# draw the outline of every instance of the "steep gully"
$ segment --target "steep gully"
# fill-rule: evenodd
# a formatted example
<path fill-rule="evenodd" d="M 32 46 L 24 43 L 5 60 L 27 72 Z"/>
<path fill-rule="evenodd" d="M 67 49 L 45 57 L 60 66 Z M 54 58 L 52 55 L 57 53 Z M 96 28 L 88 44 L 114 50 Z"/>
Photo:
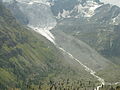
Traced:
<path fill-rule="evenodd" d="M 102 84 L 98 86 L 93 90 L 100 90 L 101 87 L 105 85 L 115 85 L 120 84 L 120 82 L 112 83 L 106 83 L 104 79 L 96 75 L 96 72 L 85 65 L 81 62 L 79 62 L 81 61 L 77 59 L 71 54 L 62 48 L 58 46 L 55 42 L 55 38 L 49 30 L 53 27 L 49 27 L 42 29 L 43 28 L 28 26 L 31 28 L 35 31 L 43 36 L 53 43 L 55 45 L 56 45 L 58 49 L 59 49 L 65 53 L 74 60 L 76 61 L 86 69 L 84 70 L 88 72 L 97 79 L 97 80 Z"/>

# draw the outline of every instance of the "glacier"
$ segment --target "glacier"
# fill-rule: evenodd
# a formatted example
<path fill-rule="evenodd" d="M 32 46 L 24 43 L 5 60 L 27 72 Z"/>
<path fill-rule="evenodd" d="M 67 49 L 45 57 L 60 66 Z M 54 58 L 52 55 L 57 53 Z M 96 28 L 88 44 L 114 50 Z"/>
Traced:
<path fill-rule="evenodd" d="M 29 25 L 27 26 L 29 27 L 35 31 L 43 36 L 54 44 L 57 44 L 55 42 L 55 38 L 50 31 L 52 28 L 55 28 L 53 27 L 43 27 L 45 28 L 36 27 Z"/>

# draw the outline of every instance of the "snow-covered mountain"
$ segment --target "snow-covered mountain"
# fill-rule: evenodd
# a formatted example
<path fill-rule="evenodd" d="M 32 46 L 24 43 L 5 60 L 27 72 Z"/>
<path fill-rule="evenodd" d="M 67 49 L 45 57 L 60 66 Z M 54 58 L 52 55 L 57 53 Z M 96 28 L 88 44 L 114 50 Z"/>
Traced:
<path fill-rule="evenodd" d="M 119 7 L 108 4 L 101 3 L 99 0 L 9 0 L 9 2 L 10 3 L 6 5 L 8 6 L 6 7 L 10 8 L 13 14 L 21 23 L 26 24 L 31 27 L 35 29 L 36 28 L 40 28 L 40 31 L 43 27 L 43 31 L 47 29 L 45 28 L 50 28 L 56 26 L 58 20 L 59 21 L 67 18 L 74 18 L 83 19 L 83 18 L 88 20 L 92 22 L 107 23 L 116 25 L 120 24 L 120 11 Z M 3 2 L 7 1 L 7 3 L 8 3 L 8 0 L 3 0 L 5 1 Z"/>
<path fill-rule="evenodd" d="M 71 11 L 67 10 L 69 11 L 63 9 L 63 12 L 58 14 L 59 19 L 60 17 L 63 18 L 72 18 L 70 17 L 75 18 L 86 17 L 90 17 L 94 15 L 96 13 L 94 12 L 95 10 L 96 9 L 102 5 L 92 1 L 87 1 L 84 5 L 80 4 L 80 3 L 74 6 L 74 7 Z"/>
<path fill-rule="evenodd" d="M 104 18 L 107 17 L 107 15 L 109 14 L 112 16 L 108 16 L 109 19 L 109 20 L 106 18 L 105 21 L 106 22 L 107 20 L 107 22 L 115 24 L 115 22 L 116 20 L 118 24 L 119 22 L 119 13 L 120 15 L 119 11 L 119 7 L 114 5 L 114 2 L 113 5 L 111 3 L 107 4 L 102 2 L 99 0 L 61 0 L 63 1 L 58 0 L 56 1 L 55 1 L 53 5 L 51 7 L 53 13 L 56 17 L 57 19 L 70 18 L 91 18 L 92 16 L 92 19 L 96 17 L 97 17 L 96 19 L 97 21 L 98 17 L 102 17 L 100 18 L 104 20 L 103 18 L 104 16 Z"/>
<path fill-rule="evenodd" d="M 94 13 L 95 9 L 96 9 L 102 5 L 99 0 L 65 0 L 61 1 L 59 0 L 53 3 L 55 4 L 51 6 L 51 8 L 53 12 L 53 13 L 58 19 L 63 18 L 71 18 L 72 16 L 72 18 L 87 17 L 92 17 L 90 16 L 94 15 Z"/>

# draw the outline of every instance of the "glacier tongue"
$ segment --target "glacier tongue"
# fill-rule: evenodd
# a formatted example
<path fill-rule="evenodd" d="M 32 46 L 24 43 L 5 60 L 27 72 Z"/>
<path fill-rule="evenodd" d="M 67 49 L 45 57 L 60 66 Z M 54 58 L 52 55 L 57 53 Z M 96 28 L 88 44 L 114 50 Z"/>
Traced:
<path fill-rule="evenodd" d="M 56 27 L 56 23 L 57 23 L 55 18 L 54 17 L 52 12 L 50 8 L 51 3 L 47 0 L 17 0 L 18 2 L 17 4 L 20 9 L 23 14 L 24 12 L 24 14 L 27 18 L 29 22 L 28 23 L 28 27 L 29 27 L 46 38 L 50 41 L 55 44 L 55 43 L 54 39 L 55 40 L 54 36 L 50 33 L 50 31 L 55 25 Z"/>
<path fill-rule="evenodd" d="M 44 27 L 46 28 L 35 27 L 28 25 L 28 26 L 38 33 L 40 34 L 50 41 L 54 44 L 55 44 L 55 38 L 50 31 L 53 27 Z"/>

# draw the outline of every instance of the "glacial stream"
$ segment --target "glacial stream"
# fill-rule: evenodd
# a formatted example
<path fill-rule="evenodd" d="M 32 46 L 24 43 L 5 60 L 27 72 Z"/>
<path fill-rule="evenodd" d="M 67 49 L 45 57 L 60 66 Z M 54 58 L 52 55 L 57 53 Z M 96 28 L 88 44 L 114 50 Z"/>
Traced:
<path fill-rule="evenodd" d="M 77 59 L 71 54 L 65 50 L 63 48 L 59 47 L 60 50 L 64 52 L 68 55 L 73 59 L 76 61 L 85 68 L 86 71 L 90 73 L 90 74 L 96 78 L 97 78 L 97 80 L 102 84 L 98 86 L 93 90 L 100 90 L 101 87 L 105 85 L 115 85 L 120 84 L 120 82 L 112 83 L 114 84 L 108 83 L 106 84 L 104 79 L 96 75 L 95 74 L 97 73 L 85 65 Z"/>

